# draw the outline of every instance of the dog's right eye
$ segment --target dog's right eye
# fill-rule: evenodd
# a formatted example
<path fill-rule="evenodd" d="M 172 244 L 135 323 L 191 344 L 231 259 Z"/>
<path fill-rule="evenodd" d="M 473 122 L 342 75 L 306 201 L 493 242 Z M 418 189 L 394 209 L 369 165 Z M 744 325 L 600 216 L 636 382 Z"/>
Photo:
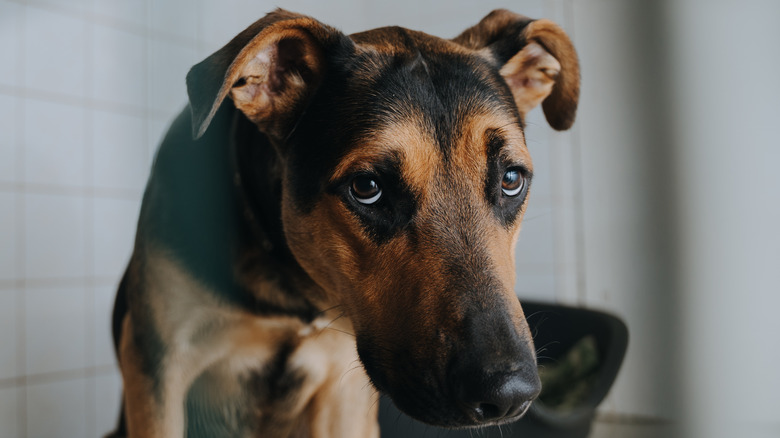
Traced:
<path fill-rule="evenodd" d="M 382 197 L 382 190 L 376 180 L 372 176 L 366 175 L 359 175 L 353 179 L 351 186 L 351 192 L 353 197 L 359 202 L 366 205 L 370 205 L 375 203 Z"/>

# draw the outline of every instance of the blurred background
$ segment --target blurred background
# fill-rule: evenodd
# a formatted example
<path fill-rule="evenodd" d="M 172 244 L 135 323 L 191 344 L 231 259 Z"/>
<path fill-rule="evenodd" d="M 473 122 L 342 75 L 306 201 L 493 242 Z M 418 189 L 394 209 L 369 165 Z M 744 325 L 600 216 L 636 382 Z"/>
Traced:
<path fill-rule="evenodd" d="M 571 132 L 553 133 L 537 110 L 529 116 L 527 136 L 537 175 L 518 248 L 518 296 L 609 311 L 627 321 L 631 337 L 624 366 L 610 395 L 600 409 L 593 437 L 681 436 L 686 437 L 779 437 L 780 433 L 780 146 L 776 130 L 780 117 L 780 1 L 485 0 L 481 1 L 279 0 L 0 0 L 0 437 L 98 437 L 112 428 L 118 411 L 120 383 L 110 338 L 110 310 L 116 286 L 130 254 L 141 196 L 156 146 L 171 119 L 186 103 L 184 77 L 189 67 L 204 58 L 256 19 L 277 6 L 311 15 L 348 33 L 385 25 L 399 25 L 451 38 L 496 7 L 556 21 L 571 35 L 582 66 L 582 96 L 577 122 Z"/>

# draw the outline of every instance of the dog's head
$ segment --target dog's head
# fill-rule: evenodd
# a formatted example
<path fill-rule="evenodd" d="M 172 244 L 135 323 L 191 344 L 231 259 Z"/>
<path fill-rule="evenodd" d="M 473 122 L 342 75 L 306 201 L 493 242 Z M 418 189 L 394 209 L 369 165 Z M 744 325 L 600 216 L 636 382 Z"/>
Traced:
<path fill-rule="evenodd" d="M 573 123 L 579 91 L 578 61 L 570 40 L 560 28 L 547 20 L 534 20 L 505 11 L 495 11 L 451 41 L 400 28 L 384 28 L 347 36 L 313 19 L 279 10 L 261 19 L 191 71 L 187 78 L 195 135 L 201 136 L 226 96 L 270 139 L 282 164 L 282 216 L 287 244 L 301 266 L 324 291 L 327 303 L 343 306 L 356 331 L 358 353 L 372 382 L 408 414 L 425 422 L 452 427 L 500 423 L 520 417 L 540 391 L 532 339 L 514 289 L 514 249 L 532 177 L 532 164 L 525 144 L 523 122 L 525 114 L 540 103 L 552 128 L 567 129 Z"/>

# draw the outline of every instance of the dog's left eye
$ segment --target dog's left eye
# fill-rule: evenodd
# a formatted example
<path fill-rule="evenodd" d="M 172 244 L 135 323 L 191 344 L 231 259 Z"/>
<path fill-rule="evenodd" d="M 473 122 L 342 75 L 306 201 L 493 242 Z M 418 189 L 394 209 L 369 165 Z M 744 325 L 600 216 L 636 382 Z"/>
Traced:
<path fill-rule="evenodd" d="M 511 197 L 517 196 L 523 190 L 525 183 L 525 179 L 521 173 L 518 169 L 508 169 L 505 173 L 503 177 L 501 185 L 502 187 L 502 191 L 506 196 Z"/>
<path fill-rule="evenodd" d="M 363 204 L 370 205 L 375 203 L 382 197 L 382 190 L 377 181 L 373 177 L 366 175 L 361 175 L 354 178 L 351 185 L 351 192 L 354 198 L 359 202 Z"/>

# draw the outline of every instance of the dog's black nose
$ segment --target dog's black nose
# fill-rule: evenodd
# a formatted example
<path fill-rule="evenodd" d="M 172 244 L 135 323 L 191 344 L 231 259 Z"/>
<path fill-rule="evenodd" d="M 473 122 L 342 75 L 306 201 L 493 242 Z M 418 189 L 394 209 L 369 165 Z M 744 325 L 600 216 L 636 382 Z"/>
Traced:
<path fill-rule="evenodd" d="M 524 368 L 509 372 L 497 372 L 486 374 L 480 370 L 475 370 L 471 372 L 461 373 L 454 382 L 454 390 L 460 406 L 468 417 L 480 423 L 485 422 L 500 421 L 504 419 L 512 419 L 520 416 L 526 412 L 534 399 L 538 396 L 541 390 L 541 384 L 536 372 Z"/>

